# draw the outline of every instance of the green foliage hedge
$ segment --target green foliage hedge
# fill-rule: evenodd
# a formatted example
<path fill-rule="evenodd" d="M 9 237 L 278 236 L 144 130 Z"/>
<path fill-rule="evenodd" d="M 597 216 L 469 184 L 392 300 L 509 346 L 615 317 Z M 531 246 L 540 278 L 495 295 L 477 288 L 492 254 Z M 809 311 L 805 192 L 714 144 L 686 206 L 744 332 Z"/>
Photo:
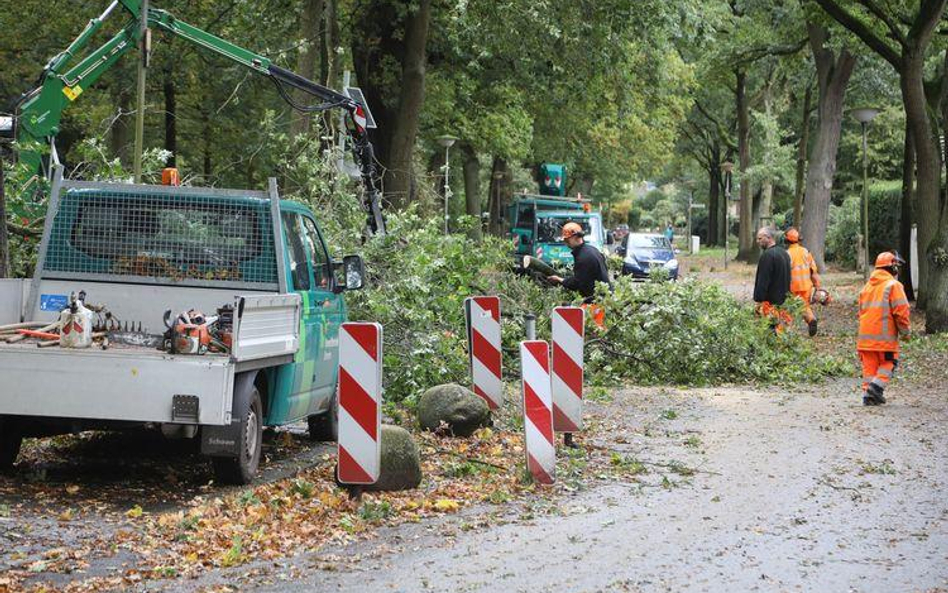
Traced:
<path fill-rule="evenodd" d="M 869 186 L 869 209 L 870 258 L 882 251 L 898 249 L 901 214 L 901 181 L 888 181 Z M 831 206 L 826 248 L 826 259 L 847 266 L 855 266 L 857 257 L 857 237 L 860 233 L 860 211 L 861 199 L 858 194 L 845 197 L 842 206 Z"/>

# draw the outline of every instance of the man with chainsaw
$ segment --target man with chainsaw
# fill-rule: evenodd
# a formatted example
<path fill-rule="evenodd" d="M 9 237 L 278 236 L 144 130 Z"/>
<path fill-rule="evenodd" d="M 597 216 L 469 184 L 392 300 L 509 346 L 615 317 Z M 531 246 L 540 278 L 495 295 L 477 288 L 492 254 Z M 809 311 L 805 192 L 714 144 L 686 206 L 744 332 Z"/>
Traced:
<path fill-rule="evenodd" d="M 884 391 L 898 363 L 899 353 L 899 338 L 908 339 L 910 335 L 910 307 L 902 284 L 897 279 L 900 268 L 906 262 L 895 252 L 882 252 L 876 259 L 874 272 L 859 294 L 859 328 L 857 340 L 857 351 L 862 364 L 863 376 L 863 405 L 879 405 L 885 403 Z"/>
<path fill-rule="evenodd" d="M 799 232 L 794 228 L 790 228 L 785 234 L 785 239 L 788 245 L 787 252 L 790 256 L 791 264 L 790 292 L 802 300 L 804 304 L 804 319 L 808 326 L 808 332 L 811 337 L 816 336 L 818 329 L 818 323 L 810 304 L 814 290 L 821 291 L 821 282 L 816 263 L 812 255 L 800 242 Z"/>
<path fill-rule="evenodd" d="M 597 305 L 593 303 L 596 283 L 601 282 L 611 285 L 609 274 L 605 258 L 599 250 L 585 242 L 582 227 L 574 222 L 568 222 L 562 226 L 562 236 L 564 241 L 571 250 L 574 260 L 573 275 L 565 278 L 555 275 L 549 275 L 546 279 L 552 283 L 562 285 L 564 288 L 578 292 L 584 299 L 584 306 L 597 324 L 602 326 L 605 312 Z"/>

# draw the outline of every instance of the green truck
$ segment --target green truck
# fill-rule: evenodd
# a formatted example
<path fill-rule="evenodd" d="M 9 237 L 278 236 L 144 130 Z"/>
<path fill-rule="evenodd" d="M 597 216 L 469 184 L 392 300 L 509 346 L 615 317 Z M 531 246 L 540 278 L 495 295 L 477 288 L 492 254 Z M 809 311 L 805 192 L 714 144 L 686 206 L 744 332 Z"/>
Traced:
<path fill-rule="evenodd" d="M 0 118 L 0 131 L 19 139 L 19 163 L 31 173 L 18 192 L 31 197 L 50 183 L 43 233 L 33 279 L 0 279 L 0 361 L 0 468 L 14 464 L 23 438 L 94 429 L 156 428 L 170 438 L 200 438 L 201 452 L 211 457 L 219 481 L 245 484 L 254 478 L 260 459 L 263 427 L 305 420 L 314 439 L 335 438 L 338 332 L 347 312 L 342 293 L 362 286 L 362 260 L 355 255 L 336 260 L 314 214 L 302 205 L 280 199 L 274 179 L 265 191 L 86 182 L 64 179 L 55 144 L 63 110 L 75 104 L 120 57 L 137 47 L 151 48 L 143 24 L 225 58 L 274 83 L 281 96 L 295 109 L 311 112 L 340 108 L 347 112 L 346 129 L 363 180 L 362 204 L 367 214 L 366 234 L 385 234 L 373 151 L 366 128 L 374 124 L 364 104 L 277 66 L 267 58 L 201 30 L 139 0 L 114 0 L 61 52 L 46 62 L 37 87 L 20 98 L 15 119 Z M 10 334 L 11 326 L 55 328 L 63 309 L 86 311 L 84 301 L 98 305 L 94 330 L 106 339 L 90 348 L 43 347 Z M 101 46 L 86 48 L 113 12 L 126 12 L 126 23 Z M 294 89 L 315 98 L 316 104 L 300 105 L 289 95 Z M 43 200 L 36 198 L 20 216 L 43 214 Z"/>
<path fill-rule="evenodd" d="M 571 198 L 565 196 L 566 169 L 563 165 L 545 163 L 540 166 L 539 194 L 516 194 L 507 212 L 507 218 L 510 228 L 509 232 L 514 244 L 514 255 L 518 262 L 522 262 L 524 256 L 534 257 L 554 267 L 571 267 L 573 258 L 570 250 L 562 240 L 561 227 L 568 222 L 575 222 L 584 228 L 586 242 L 604 251 L 610 238 L 604 228 L 601 213 L 592 211 L 590 201 L 581 197 Z"/>
<path fill-rule="evenodd" d="M 66 181 L 56 176 L 34 279 L 5 280 L 0 287 L 0 322 L 22 319 L 43 324 L 56 322 L 71 296 L 85 290 L 88 302 L 99 306 L 97 329 L 112 340 L 106 348 L 38 348 L 35 342 L 0 343 L 0 374 L 7 386 L 0 395 L 0 467 L 13 464 L 23 438 L 86 430 L 151 426 L 170 438 L 199 438 L 202 452 L 211 457 L 218 481 L 247 484 L 258 470 L 263 428 L 307 420 L 312 438 L 332 441 L 336 435 L 335 397 L 338 379 L 338 332 L 347 315 L 343 292 L 362 288 L 362 260 L 356 255 L 335 259 L 314 214 L 303 205 L 279 199 L 274 180 L 267 191 L 233 190 Z M 227 317 L 227 327 L 218 336 L 226 346 L 183 353 L 162 343 L 169 331 L 166 312 L 202 311 L 210 326 Z"/>

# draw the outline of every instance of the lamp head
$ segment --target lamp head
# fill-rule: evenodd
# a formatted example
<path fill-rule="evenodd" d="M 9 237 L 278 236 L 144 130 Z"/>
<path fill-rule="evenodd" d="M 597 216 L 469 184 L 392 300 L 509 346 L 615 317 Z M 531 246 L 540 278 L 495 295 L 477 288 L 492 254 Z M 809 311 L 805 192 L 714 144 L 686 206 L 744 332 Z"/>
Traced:
<path fill-rule="evenodd" d="M 443 135 L 436 138 L 436 140 L 439 144 L 441 146 L 445 148 L 449 148 L 456 142 L 457 138 L 450 135 Z"/>
<path fill-rule="evenodd" d="M 863 124 L 867 124 L 879 114 L 881 110 L 871 107 L 861 107 L 850 110 L 850 112 L 856 120 Z"/>

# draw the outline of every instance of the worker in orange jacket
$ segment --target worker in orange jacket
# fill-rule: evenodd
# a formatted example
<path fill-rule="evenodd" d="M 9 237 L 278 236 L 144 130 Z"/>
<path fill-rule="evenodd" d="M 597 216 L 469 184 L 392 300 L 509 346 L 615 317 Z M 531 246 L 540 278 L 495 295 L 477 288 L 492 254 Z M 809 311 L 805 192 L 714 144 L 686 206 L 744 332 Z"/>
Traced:
<path fill-rule="evenodd" d="M 874 272 L 859 294 L 859 328 L 857 342 L 857 350 L 863 366 L 863 404 L 868 405 L 878 405 L 886 402 L 883 392 L 891 377 L 898 362 L 900 336 L 907 339 L 910 335 L 910 307 L 902 284 L 896 279 L 901 265 L 905 263 L 895 252 L 882 252 L 876 259 Z"/>
<path fill-rule="evenodd" d="M 787 250 L 791 260 L 791 271 L 790 292 L 802 300 L 804 304 L 804 319 L 808 326 L 808 332 L 811 337 L 816 336 L 818 329 L 817 320 L 810 305 L 813 291 L 821 289 L 821 282 L 815 260 L 810 252 L 800 244 L 800 235 L 796 228 L 790 228 L 785 234 L 785 238 L 788 244 Z"/>

